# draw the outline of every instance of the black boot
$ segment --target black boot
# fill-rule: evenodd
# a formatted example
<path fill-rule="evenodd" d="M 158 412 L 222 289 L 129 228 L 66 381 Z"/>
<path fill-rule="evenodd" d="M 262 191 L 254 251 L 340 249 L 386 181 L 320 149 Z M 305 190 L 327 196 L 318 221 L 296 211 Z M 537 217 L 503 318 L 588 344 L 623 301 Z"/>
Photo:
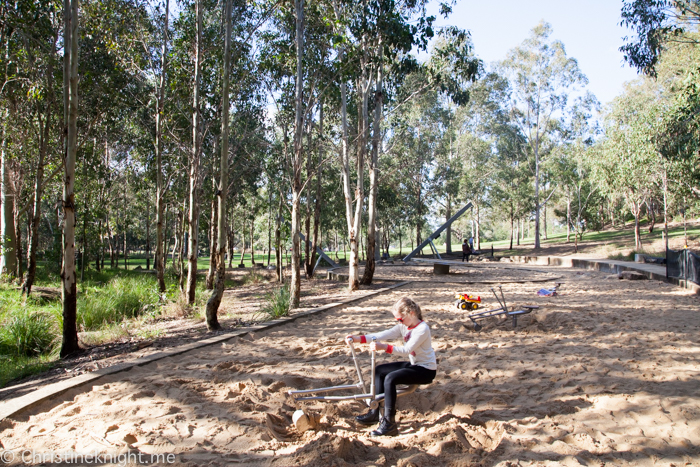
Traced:
<path fill-rule="evenodd" d="M 360 415 L 355 417 L 356 421 L 361 424 L 366 425 L 371 425 L 379 421 L 379 409 L 370 409 L 366 414 Z"/>
<path fill-rule="evenodd" d="M 390 418 L 382 417 L 379 427 L 371 432 L 371 436 L 394 436 L 398 435 L 398 427 L 393 417 Z"/>

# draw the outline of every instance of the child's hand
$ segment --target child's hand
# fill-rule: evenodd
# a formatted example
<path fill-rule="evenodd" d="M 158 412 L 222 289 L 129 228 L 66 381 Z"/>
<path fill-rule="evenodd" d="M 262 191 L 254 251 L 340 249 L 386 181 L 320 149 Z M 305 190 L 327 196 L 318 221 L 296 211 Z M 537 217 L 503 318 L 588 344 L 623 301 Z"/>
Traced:
<path fill-rule="evenodd" d="M 369 350 L 371 351 L 386 350 L 389 346 L 386 344 L 374 341 L 370 343 Z"/>
<path fill-rule="evenodd" d="M 360 340 L 360 338 L 356 336 L 351 335 L 347 335 L 344 340 L 345 340 L 346 343 L 352 342 L 353 343 L 359 342 Z"/>

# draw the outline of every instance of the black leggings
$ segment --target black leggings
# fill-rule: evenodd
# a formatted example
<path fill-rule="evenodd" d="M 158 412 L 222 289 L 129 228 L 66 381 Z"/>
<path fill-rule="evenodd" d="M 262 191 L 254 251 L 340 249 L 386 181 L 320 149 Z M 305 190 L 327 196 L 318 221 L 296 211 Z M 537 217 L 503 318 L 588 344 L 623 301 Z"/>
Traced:
<path fill-rule="evenodd" d="M 375 372 L 375 388 L 377 394 L 384 393 L 385 397 L 384 401 L 385 407 L 385 418 L 392 420 L 396 412 L 397 384 L 427 384 L 432 382 L 436 375 L 436 370 L 431 370 L 421 366 L 415 365 L 411 365 L 410 362 L 396 362 L 394 363 L 382 364 L 376 367 Z"/>

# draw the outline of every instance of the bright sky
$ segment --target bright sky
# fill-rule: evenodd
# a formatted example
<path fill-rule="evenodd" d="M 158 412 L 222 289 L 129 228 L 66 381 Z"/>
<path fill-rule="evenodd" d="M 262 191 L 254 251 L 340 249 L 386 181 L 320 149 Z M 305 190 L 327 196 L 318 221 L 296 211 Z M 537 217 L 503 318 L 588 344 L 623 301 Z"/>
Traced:
<path fill-rule="evenodd" d="M 481 0 L 457 0 L 451 16 L 446 20 L 439 16 L 438 25 L 452 25 L 471 31 L 475 54 L 488 65 L 504 59 L 509 50 L 521 44 L 529 35 L 531 31 L 542 19 L 551 24 L 553 31 L 550 39 L 563 41 L 568 56 L 576 59 L 589 80 L 588 88 L 603 105 L 621 93 L 623 83 L 637 78 L 636 71 L 623 63 L 623 55 L 618 49 L 623 43 L 623 36 L 632 36 L 631 32 L 619 25 L 622 0 L 500 0 L 494 3 Z M 429 13 L 437 15 L 437 7 Z"/>

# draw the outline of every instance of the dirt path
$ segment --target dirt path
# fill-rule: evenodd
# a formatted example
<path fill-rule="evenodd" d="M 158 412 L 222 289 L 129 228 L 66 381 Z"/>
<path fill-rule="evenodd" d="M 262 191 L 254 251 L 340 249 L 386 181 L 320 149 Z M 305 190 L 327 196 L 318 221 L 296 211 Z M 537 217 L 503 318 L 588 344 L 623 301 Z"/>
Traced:
<path fill-rule="evenodd" d="M 345 309 L 298 320 L 290 324 L 158 362 L 100 380 L 95 386 L 73 390 L 0 423 L 0 442 L 5 450 L 47 452 L 172 454 L 174 465 L 370 466 L 565 465 L 700 465 L 699 320 L 700 299 L 670 285 L 651 281 L 622 281 L 598 272 L 528 266 L 544 274 L 556 272 L 564 281 L 559 297 L 537 297 L 541 284 L 506 284 L 503 290 L 512 305 L 539 305 L 541 309 L 522 318 L 514 331 L 508 322 L 488 322 L 480 333 L 472 332 L 463 313 L 452 306 L 455 284 L 418 282 Z M 403 294 L 412 295 L 421 306 L 431 327 L 440 368 L 436 381 L 399 401 L 400 436 L 376 440 L 352 419 L 363 409 L 359 402 L 306 403 L 305 410 L 320 415 L 320 429 L 297 434 L 290 420 L 298 406 L 285 394 L 289 390 L 352 383 L 354 368 L 341 338 L 347 333 L 377 330 L 393 325 L 388 308 Z M 463 291 L 481 295 L 489 305 L 489 284 L 475 285 Z M 368 370 L 368 354 L 362 353 L 363 366 Z M 380 363 L 393 358 L 381 353 Z"/>

